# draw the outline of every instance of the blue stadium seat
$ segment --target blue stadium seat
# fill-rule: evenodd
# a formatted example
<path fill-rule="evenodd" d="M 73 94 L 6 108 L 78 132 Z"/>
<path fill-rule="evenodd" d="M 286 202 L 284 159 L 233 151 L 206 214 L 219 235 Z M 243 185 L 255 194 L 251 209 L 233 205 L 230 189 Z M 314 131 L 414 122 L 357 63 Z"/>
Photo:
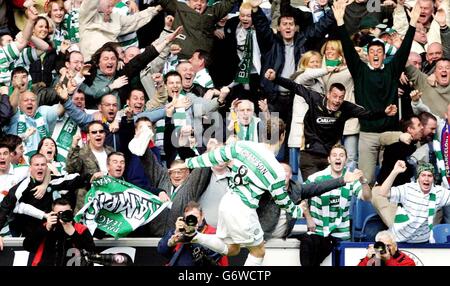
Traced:
<path fill-rule="evenodd" d="M 433 236 L 436 243 L 450 243 L 450 224 L 440 224 L 433 226 Z"/>
<path fill-rule="evenodd" d="M 373 241 L 376 234 L 379 231 L 386 228 L 382 222 L 376 211 L 370 202 L 367 202 L 360 199 L 355 199 L 352 203 L 351 211 L 352 223 L 352 231 L 351 235 L 353 241 L 361 242 L 362 241 Z"/>

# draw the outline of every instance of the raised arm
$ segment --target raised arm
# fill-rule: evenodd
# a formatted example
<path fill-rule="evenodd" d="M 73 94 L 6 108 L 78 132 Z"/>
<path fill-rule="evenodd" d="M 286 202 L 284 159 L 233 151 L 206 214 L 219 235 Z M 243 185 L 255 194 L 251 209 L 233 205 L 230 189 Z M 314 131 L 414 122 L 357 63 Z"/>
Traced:
<path fill-rule="evenodd" d="M 405 172 L 407 168 L 405 162 L 401 160 L 398 160 L 395 165 L 393 169 L 389 175 L 385 180 L 381 186 L 377 186 L 373 188 L 373 191 L 377 191 L 381 196 L 388 197 L 390 196 L 390 190 L 394 181 L 396 178 L 398 174 Z"/>
<path fill-rule="evenodd" d="M 271 48 L 273 44 L 275 37 L 274 33 L 270 26 L 270 24 L 267 18 L 261 9 L 258 7 L 262 0 L 251 1 L 252 7 L 252 20 L 256 33 L 258 44 L 262 55 L 268 52 Z"/>
<path fill-rule="evenodd" d="M 155 7 L 149 7 L 146 9 L 137 13 L 132 15 L 126 16 L 119 15 L 121 26 L 121 30 L 120 34 L 126 34 L 131 32 L 135 32 L 143 26 L 150 22 L 153 18 L 155 16 L 162 10 L 162 7 L 159 5 Z"/>

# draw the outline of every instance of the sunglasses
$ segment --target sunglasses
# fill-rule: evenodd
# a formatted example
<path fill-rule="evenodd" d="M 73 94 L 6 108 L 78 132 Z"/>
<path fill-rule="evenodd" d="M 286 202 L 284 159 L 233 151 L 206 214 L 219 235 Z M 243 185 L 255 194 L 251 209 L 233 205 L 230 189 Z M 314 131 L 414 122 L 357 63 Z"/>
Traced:
<path fill-rule="evenodd" d="M 95 131 L 90 131 L 91 134 L 95 134 L 99 133 L 100 134 L 104 134 L 105 132 L 105 130 L 93 130 Z"/>

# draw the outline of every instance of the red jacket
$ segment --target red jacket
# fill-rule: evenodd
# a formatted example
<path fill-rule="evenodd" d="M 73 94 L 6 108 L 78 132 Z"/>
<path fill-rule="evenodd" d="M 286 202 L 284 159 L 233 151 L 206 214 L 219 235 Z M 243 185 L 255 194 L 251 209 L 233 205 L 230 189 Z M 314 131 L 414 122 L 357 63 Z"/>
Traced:
<path fill-rule="evenodd" d="M 416 266 L 415 262 L 409 256 L 404 253 L 400 251 L 397 251 L 389 260 L 385 261 L 385 266 Z M 366 256 L 359 262 L 358 266 L 367 266 L 367 264 L 370 259 Z"/>

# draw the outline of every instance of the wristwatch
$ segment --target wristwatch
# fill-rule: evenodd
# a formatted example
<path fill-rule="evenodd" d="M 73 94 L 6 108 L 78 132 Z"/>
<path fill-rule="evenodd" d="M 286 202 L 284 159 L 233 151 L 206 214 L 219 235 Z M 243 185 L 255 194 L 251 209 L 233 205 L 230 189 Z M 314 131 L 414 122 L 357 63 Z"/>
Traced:
<path fill-rule="evenodd" d="M 361 179 L 359 180 L 361 184 L 368 184 L 368 180 L 364 177 L 361 177 L 363 178 L 359 178 Z"/>

